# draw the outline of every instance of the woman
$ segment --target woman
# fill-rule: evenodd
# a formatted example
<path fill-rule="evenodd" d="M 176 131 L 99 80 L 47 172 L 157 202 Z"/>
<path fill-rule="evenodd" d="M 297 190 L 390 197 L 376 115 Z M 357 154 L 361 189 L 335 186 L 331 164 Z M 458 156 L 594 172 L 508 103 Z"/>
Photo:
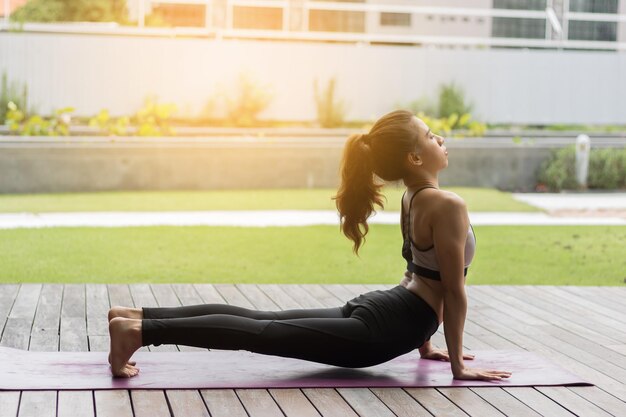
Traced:
<path fill-rule="evenodd" d="M 453 193 L 439 190 L 437 173 L 447 166 L 448 160 L 443 138 L 433 133 L 423 121 L 406 111 L 395 111 L 384 116 L 376 122 L 368 134 L 353 135 L 347 141 L 341 165 L 341 185 L 335 198 L 343 232 L 354 244 L 354 252 L 358 253 L 368 231 L 367 219 L 374 211 L 374 205 L 383 206 L 377 177 L 387 181 L 403 180 L 407 188 L 402 200 L 403 255 L 407 261 L 407 271 L 400 285 L 385 291 L 378 290 L 359 295 L 340 307 L 320 309 L 300 309 L 281 311 L 258 311 L 225 304 L 211 304 L 166 308 L 132 308 L 114 307 L 109 312 L 111 344 L 110 361 L 113 375 L 121 377 L 134 377 L 140 370 L 129 359 L 138 348 L 149 345 L 178 344 L 218 349 L 243 350 L 272 355 L 297 358 L 344 367 L 361 367 L 377 365 L 419 347 L 421 358 L 450 361 L 454 379 L 507 379 L 512 373 L 505 371 L 466 368 L 462 360 L 474 357 L 462 353 L 462 337 L 467 305 L 464 287 L 467 268 L 473 256 L 475 240 L 464 201 Z M 433 348 L 429 340 L 443 320 L 448 351 Z"/>

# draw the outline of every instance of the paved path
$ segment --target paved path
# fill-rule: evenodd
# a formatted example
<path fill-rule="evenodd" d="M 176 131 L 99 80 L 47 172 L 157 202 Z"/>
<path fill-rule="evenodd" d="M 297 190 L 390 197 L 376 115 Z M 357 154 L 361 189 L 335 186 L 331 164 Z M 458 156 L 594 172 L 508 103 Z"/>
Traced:
<path fill-rule="evenodd" d="M 331 211 L 275 210 L 277 211 L 195 211 L 173 212 L 89 212 L 67 213 L 22 213 L 0 214 L 0 229 L 50 227 L 76 227 L 83 226 L 106 227 L 152 226 L 156 225 L 183 226 L 203 225 L 208 226 L 236 226 L 251 227 L 286 226 L 339 225 L 337 212 Z M 484 225 L 626 225 L 626 218 L 618 217 L 570 216 L 552 216 L 542 213 L 486 212 L 470 212 L 470 220 L 475 226 Z M 381 212 L 370 218 L 370 224 L 387 224 L 398 225 L 400 218 L 399 212 Z"/>
<path fill-rule="evenodd" d="M 169 212 L 91 212 L 59 213 L 14 213 L 0 214 L 0 229 L 50 227 L 119 227 L 164 225 L 169 226 L 231 226 L 254 227 L 283 226 L 338 225 L 339 221 L 336 211 L 294 210 L 262 210 L 260 211 L 191 211 Z M 560 193 L 556 194 L 544 193 L 514 193 L 513 198 L 542 209 L 548 212 L 470 212 L 470 221 L 475 225 L 626 225 L 626 193 Z M 400 212 L 381 212 L 370 218 L 370 224 L 399 224 Z"/>
<path fill-rule="evenodd" d="M 512 194 L 513 198 L 523 202 L 545 210 L 596 210 L 600 209 L 607 210 L 626 210 L 626 192 L 621 193 L 520 193 L 516 193 Z"/>

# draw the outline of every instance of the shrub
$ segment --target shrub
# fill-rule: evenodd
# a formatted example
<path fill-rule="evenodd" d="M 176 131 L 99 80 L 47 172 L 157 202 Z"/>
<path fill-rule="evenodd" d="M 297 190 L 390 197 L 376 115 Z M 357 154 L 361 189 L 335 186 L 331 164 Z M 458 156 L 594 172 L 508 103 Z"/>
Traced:
<path fill-rule="evenodd" d="M 321 92 L 318 86 L 318 80 L 314 80 L 314 90 L 317 112 L 318 121 L 322 127 L 331 128 L 340 126 L 344 123 L 346 108 L 344 102 L 336 98 L 336 82 L 335 78 L 331 78 L 328 82 L 326 88 Z"/>
<path fill-rule="evenodd" d="M 92 127 L 96 127 L 100 129 L 102 133 L 111 136 L 121 136 L 128 135 L 128 131 L 127 128 L 130 121 L 129 117 L 120 117 L 116 119 L 111 118 L 107 109 L 103 109 L 95 116 L 89 119 L 88 125 Z"/>
<path fill-rule="evenodd" d="M 9 110 L 8 105 L 12 101 L 16 107 L 25 110 L 27 106 L 27 86 L 24 82 L 20 93 L 20 87 L 18 83 L 14 81 L 9 84 L 6 71 L 3 71 L 2 78 L 0 84 L 0 124 L 4 124 L 6 122 L 7 114 Z"/>
<path fill-rule="evenodd" d="M 137 136 L 151 136 L 174 135 L 175 131 L 171 128 L 169 120 L 172 114 L 178 110 L 175 104 L 162 104 L 158 103 L 156 97 L 147 97 L 143 107 L 134 115 L 133 119 L 137 125 Z"/>
<path fill-rule="evenodd" d="M 617 189 L 626 186 L 626 164 L 624 164 L 626 156 L 626 149 L 620 152 L 613 149 L 595 149 L 590 154 L 588 182 L 588 187 L 591 188 Z"/>
<path fill-rule="evenodd" d="M 69 135 L 69 126 L 71 119 L 70 113 L 74 112 L 74 108 L 70 107 L 55 110 L 54 115 L 48 118 L 38 115 L 33 115 L 27 118 L 24 112 L 13 102 L 9 102 L 8 106 L 7 119 L 10 132 L 25 136 L 65 136 Z"/>
<path fill-rule="evenodd" d="M 460 87 L 457 87 L 454 82 L 440 86 L 439 91 L 439 100 L 437 117 L 442 118 L 447 118 L 454 114 L 462 114 L 471 113 L 472 109 L 471 105 L 465 103 L 464 94 Z"/>
<path fill-rule="evenodd" d="M 238 81 L 237 88 L 234 98 L 226 97 L 227 117 L 228 121 L 236 126 L 247 127 L 254 125 L 257 120 L 258 115 L 267 108 L 272 98 L 271 94 L 265 87 L 261 85 L 246 74 L 240 74 Z"/>
<path fill-rule="evenodd" d="M 601 189 L 611 189 L 626 188 L 626 148 L 622 149 L 591 149 L 587 182 L 588 188 Z M 579 189 L 576 178 L 575 157 L 575 146 L 568 147 L 553 151 L 550 157 L 540 167 L 537 178 L 539 183 L 538 188 L 546 187 L 552 191 L 559 191 L 563 189 Z"/>

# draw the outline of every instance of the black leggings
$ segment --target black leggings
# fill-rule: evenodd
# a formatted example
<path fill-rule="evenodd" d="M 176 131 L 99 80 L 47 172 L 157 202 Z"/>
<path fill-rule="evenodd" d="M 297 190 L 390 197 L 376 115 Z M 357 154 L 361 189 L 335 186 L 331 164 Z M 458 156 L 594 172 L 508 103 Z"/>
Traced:
<path fill-rule="evenodd" d="M 142 345 L 175 344 L 227 350 L 245 350 L 257 353 L 301 359 L 337 366 L 355 368 L 371 366 L 384 362 L 419 347 L 437 330 L 438 320 L 435 312 L 420 297 L 400 285 L 389 290 L 378 290 L 359 295 L 340 307 L 313 309 L 295 309 L 280 311 L 262 311 L 224 304 L 206 304 L 176 307 L 157 308 L 143 307 L 142 334 Z"/>

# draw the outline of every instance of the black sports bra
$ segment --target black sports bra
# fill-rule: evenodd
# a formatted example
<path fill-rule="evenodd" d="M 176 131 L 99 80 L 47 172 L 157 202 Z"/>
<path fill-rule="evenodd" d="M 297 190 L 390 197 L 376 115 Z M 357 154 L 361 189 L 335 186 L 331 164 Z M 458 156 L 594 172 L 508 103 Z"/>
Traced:
<path fill-rule="evenodd" d="M 419 188 L 412 196 L 409 204 L 408 223 L 408 227 L 405 226 L 404 204 L 401 205 L 401 226 L 403 237 L 402 257 L 407 261 L 407 270 L 423 277 L 435 280 L 441 280 L 438 262 L 436 256 L 434 245 L 424 250 L 420 250 L 415 244 L 410 237 L 411 223 L 410 211 L 414 197 L 422 190 L 428 188 L 437 188 L 430 186 Z M 469 266 L 473 258 L 475 250 L 476 240 L 473 228 L 470 223 L 465 248 L 465 260 L 464 275 L 466 275 Z M 402 203 L 406 192 L 406 190 L 402 197 Z"/>

